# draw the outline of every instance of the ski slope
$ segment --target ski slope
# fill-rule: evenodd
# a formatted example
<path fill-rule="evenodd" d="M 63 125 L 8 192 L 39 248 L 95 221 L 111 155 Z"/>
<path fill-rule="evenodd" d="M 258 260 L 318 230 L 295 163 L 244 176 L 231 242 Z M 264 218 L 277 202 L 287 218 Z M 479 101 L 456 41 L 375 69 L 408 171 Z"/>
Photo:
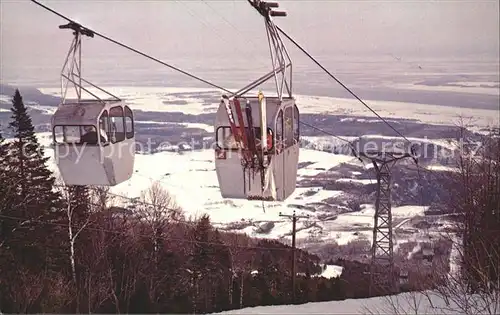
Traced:
<path fill-rule="evenodd" d="M 375 315 L 398 314 L 434 314 L 438 315 L 459 314 L 480 314 L 478 313 L 466 313 L 460 310 L 460 307 L 451 300 L 448 306 L 443 298 L 429 292 L 422 293 L 414 292 L 409 293 L 404 293 L 393 296 L 388 296 L 360 299 L 348 299 L 339 301 L 319 302 L 296 305 L 262 306 L 245 308 L 218 313 L 219 314 L 347 314 L 371 314 Z"/>

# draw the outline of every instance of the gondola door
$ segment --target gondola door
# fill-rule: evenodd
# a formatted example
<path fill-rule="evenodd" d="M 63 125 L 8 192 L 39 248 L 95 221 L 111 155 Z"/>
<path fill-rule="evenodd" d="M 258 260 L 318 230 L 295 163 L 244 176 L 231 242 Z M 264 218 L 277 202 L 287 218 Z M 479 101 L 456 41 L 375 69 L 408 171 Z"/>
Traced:
<path fill-rule="evenodd" d="M 284 123 L 283 110 L 280 110 L 277 116 L 276 121 L 276 125 L 274 126 L 275 134 L 275 144 L 274 142 L 275 150 L 274 162 L 275 164 L 275 174 L 277 194 L 277 198 L 281 200 L 285 195 L 285 154 L 284 147 L 285 149 L 284 128 Z"/>
<path fill-rule="evenodd" d="M 294 101 L 290 108 L 292 109 L 293 113 L 292 131 L 293 141 L 286 163 L 287 167 L 284 172 L 288 175 L 287 183 L 289 183 L 289 187 L 288 193 L 292 194 L 296 188 L 299 158 L 300 144 L 300 137 L 299 122 L 300 120 L 298 107 L 296 105 Z"/>
<path fill-rule="evenodd" d="M 283 128 L 284 138 L 284 163 L 283 161 L 284 169 L 284 192 L 286 197 L 293 191 L 295 187 L 292 187 L 293 179 L 293 175 L 291 171 L 290 166 L 292 162 L 294 154 L 293 150 L 294 150 L 293 122 L 293 105 L 287 104 L 284 110 Z"/>

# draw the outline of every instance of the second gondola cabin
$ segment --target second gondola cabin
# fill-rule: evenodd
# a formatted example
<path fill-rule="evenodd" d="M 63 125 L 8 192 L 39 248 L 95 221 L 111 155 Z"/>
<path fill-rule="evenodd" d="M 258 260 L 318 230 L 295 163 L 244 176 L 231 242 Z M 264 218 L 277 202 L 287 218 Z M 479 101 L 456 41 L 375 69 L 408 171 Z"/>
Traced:
<path fill-rule="evenodd" d="M 129 179 L 133 172 L 135 153 L 135 144 L 133 114 L 131 109 L 120 100 L 81 100 L 75 103 L 67 102 L 59 106 L 52 118 L 52 126 L 55 160 L 65 185 L 80 185 L 113 186 Z"/>
<path fill-rule="evenodd" d="M 257 97 L 239 98 L 239 104 L 233 100 L 222 100 L 216 114 L 215 129 L 216 146 L 215 151 L 215 162 L 217 176 L 222 197 L 227 198 L 274 201 L 285 201 L 295 190 L 297 178 L 297 171 L 299 155 L 299 111 L 293 98 L 266 97 L 261 100 Z M 231 124 L 230 119 L 233 118 L 238 133 L 236 140 L 233 132 L 234 128 Z M 245 133 L 247 146 L 243 145 L 239 139 Z M 252 152 L 252 135 L 255 135 L 255 144 L 256 152 Z M 263 166 L 259 164 L 259 158 L 262 154 Z M 242 116 L 238 115 L 237 107 L 241 108 Z M 260 141 L 264 135 L 265 139 L 265 145 Z M 229 113 L 226 104 L 230 106 L 231 112 Z M 253 131 L 248 127 L 253 124 Z M 261 131 L 263 126 L 266 132 Z M 239 129 L 242 125 L 245 129 Z M 242 118 L 243 124 L 239 123 Z"/>

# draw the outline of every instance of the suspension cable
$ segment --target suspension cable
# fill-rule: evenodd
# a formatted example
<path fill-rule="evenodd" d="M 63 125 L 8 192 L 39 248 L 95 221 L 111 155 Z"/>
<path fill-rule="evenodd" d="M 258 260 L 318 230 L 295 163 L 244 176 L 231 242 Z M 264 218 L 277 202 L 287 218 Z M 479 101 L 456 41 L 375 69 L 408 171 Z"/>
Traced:
<path fill-rule="evenodd" d="M 115 40 L 107 36 L 90 29 L 82 26 L 83 28 L 92 32 L 93 34 L 124 48 L 136 53 L 144 57 L 170 68 L 175 71 L 179 72 L 194 79 L 204 83 L 210 86 L 226 92 L 232 94 L 232 92 L 222 87 L 183 70 L 160 60 L 154 57 Z M 278 26 L 276 26 L 278 31 L 284 35 L 289 40 L 305 54 L 317 65 L 354 97 L 386 124 L 401 137 L 407 141 L 410 142 L 404 135 L 397 130 L 374 110 L 325 68 L 312 56 L 294 40 Z M 326 134 L 332 136 L 349 144 L 354 155 L 359 158 L 358 153 L 351 141 L 348 140 L 316 127 L 302 121 L 299 122 L 299 123 Z M 69 18 L 59 13 L 36 0 L 30 0 L 34 3 L 63 19 L 81 26 L 80 24 Z M 418 167 L 418 176 L 420 179 L 420 173 Z"/>
<path fill-rule="evenodd" d="M 192 74 L 172 65 L 162 61 L 145 53 L 135 49 L 127 45 L 117 41 L 107 36 L 90 29 L 82 26 L 82 28 L 86 29 L 94 33 L 95 35 L 100 37 L 122 47 L 154 61 L 170 68 L 194 79 L 202 82 L 212 87 L 219 89 L 228 93 L 232 93 L 231 91 Z M 68 21 L 76 24 L 81 26 L 80 24 L 61 14 L 41 3 L 36 0 L 30 0 L 34 3 L 38 5 L 52 13 Z"/>
<path fill-rule="evenodd" d="M 226 92 L 232 94 L 232 92 L 220 86 L 189 73 L 174 66 L 160 60 L 136 49 L 115 40 L 107 36 L 90 29 L 83 26 L 71 19 L 63 15 L 41 3 L 36 0 L 30 0 L 34 3 L 54 14 L 68 21 L 79 25 L 84 29 L 91 31 L 93 34 L 124 48 L 134 52 L 140 55 L 170 68 L 174 70 L 184 74 L 194 79 L 202 82 L 208 85 Z M 349 144 L 353 150 L 354 156 L 358 156 L 357 152 L 353 146 L 352 142 L 328 132 L 319 128 L 313 126 L 302 121 L 299 122 L 299 123 L 321 132 L 328 135 L 335 137 Z M 284 35 L 292 41 L 294 41 L 288 35 L 284 33 Z M 325 69 L 318 63 L 319 66 L 329 73 L 326 69 Z M 340 84 L 344 86 L 343 84 L 334 77 Z M 279 31 L 283 32 L 279 27 L 278 28 Z M 376 112 L 374 113 L 380 117 Z M 311 58 L 313 57 L 308 54 Z M 307 52 L 303 51 L 307 54 Z"/>
<path fill-rule="evenodd" d="M 410 142 L 407 138 L 390 124 L 374 110 L 368 105 L 359 97 L 351 90 L 338 79 L 324 67 L 311 55 L 303 48 L 293 39 L 285 32 L 278 26 L 276 26 L 279 32 L 281 33 L 313 61 L 317 65 L 339 84 L 354 97 L 373 113 L 381 120 L 400 136 L 407 141 Z"/>

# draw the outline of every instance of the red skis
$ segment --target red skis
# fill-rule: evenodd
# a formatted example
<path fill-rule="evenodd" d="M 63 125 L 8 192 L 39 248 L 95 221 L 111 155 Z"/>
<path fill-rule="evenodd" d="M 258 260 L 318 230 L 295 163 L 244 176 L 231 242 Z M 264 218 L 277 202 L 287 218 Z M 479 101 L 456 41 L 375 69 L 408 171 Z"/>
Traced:
<path fill-rule="evenodd" d="M 242 142 L 242 146 L 240 147 L 244 150 L 248 149 L 248 142 L 246 134 L 245 125 L 242 112 L 241 105 L 239 99 L 235 97 L 233 101 L 234 102 L 234 106 L 236 110 L 238 121 L 240 139 Z"/>
<path fill-rule="evenodd" d="M 236 143 L 240 143 L 240 137 L 232 112 L 229 99 L 226 95 L 222 95 L 222 100 L 224 103 L 228 117 L 232 134 Z"/>

